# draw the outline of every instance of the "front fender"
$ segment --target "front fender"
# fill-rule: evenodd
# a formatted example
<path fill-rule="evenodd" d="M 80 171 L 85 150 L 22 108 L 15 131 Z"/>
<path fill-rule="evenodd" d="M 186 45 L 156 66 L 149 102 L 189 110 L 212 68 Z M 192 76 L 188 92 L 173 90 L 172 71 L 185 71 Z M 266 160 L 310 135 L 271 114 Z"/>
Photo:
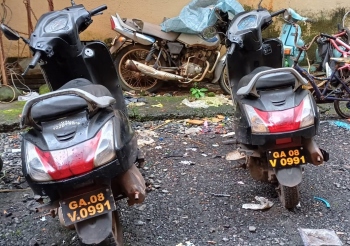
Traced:
<path fill-rule="evenodd" d="M 104 241 L 112 232 L 112 212 L 108 212 L 110 213 L 103 214 L 99 216 L 91 218 L 81 222 L 74 224 L 77 233 L 82 243 L 90 245 L 91 244 L 98 244 Z"/>
<path fill-rule="evenodd" d="M 290 187 L 294 187 L 301 183 L 302 179 L 302 167 L 300 166 L 296 166 L 298 167 L 293 167 L 278 169 L 274 169 L 277 179 L 280 184 L 284 186 Z"/>
<path fill-rule="evenodd" d="M 220 78 L 222 74 L 226 64 L 226 54 L 222 56 L 218 62 L 215 68 L 214 77 L 212 81 L 212 83 L 216 83 Z"/>

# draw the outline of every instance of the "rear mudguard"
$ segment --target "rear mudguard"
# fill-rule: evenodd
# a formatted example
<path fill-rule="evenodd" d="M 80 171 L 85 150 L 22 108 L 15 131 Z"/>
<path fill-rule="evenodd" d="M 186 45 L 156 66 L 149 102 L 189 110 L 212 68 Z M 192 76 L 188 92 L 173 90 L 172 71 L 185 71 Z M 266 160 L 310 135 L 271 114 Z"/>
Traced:
<path fill-rule="evenodd" d="M 126 40 L 126 38 L 122 36 L 116 36 L 113 40 L 111 44 L 110 50 L 109 50 L 111 54 L 112 54 L 120 50 L 121 47 L 125 44 Z"/>
<path fill-rule="evenodd" d="M 218 82 L 222 74 L 226 64 L 226 54 L 222 56 L 218 62 L 218 64 L 216 66 L 214 74 L 214 79 L 213 77 L 212 83 L 214 83 Z"/>
<path fill-rule="evenodd" d="M 108 212 L 110 213 L 103 214 L 99 216 L 74 224 L 77 233 L 82 243 L 90 245 L 91 244 L 98 244 L 105 240 L 112 232 L 112 213 L 114 212 Z"/>
<path fill-rule="evenodd" d="M 280 184 L 284 186 L 290 187 L 294 187 L 301 183 L 302 179 L 302 167 L 298 166 L 296 167 L 292 167 L 280 169 L 274 169 L 277 179 Z"/>

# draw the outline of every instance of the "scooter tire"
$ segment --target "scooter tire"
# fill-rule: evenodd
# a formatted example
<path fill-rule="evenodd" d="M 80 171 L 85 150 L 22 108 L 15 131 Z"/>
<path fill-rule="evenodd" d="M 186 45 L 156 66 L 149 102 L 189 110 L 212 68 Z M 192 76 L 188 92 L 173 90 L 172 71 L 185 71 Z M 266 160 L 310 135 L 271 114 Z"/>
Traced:
<path fill-rule="evenodd" d="M 119 82 L 123 90 L 128 91 L 132 90 L 138 92 L 154 92 L 163 86 L 163 81 L 149 76 L 145 76 L 138 72 L 131 71 L 125 68 L 124 64 L 127 59 L 132 59 L 137 61 L 143 63 L 148 53 L 151 49 L 151 46 L 136 44 L 134 45 L 132 44 L 125 47 L 118 52 L 115 57 L 114 62 L 115 67 L 118 75 Z M 163 57 L 161 56 L 159 60 L 160 66 L 165 66 L 165 62 Z M 153 56 L 154 56 L 154 62 L 158 56 L 156 51 Z M 151 82 L 151 84 L 148 83 Z"/>
<path fill-rule="evenodd" d="M 288 209 L 292 209 L 296 207 L 298 204 L 300 199 L 299 190 L 299 186 L 290 187 L 284 186 L 280 184 L 278 190 L 279 188 L 279 197 L 281 202 L 284 207 Z"/>
<path fill-rule="evenodd" d="M 231 95 L 231 89 L 229 84 L 228 75 L 227 67 L 225 64 L 225 68 L 224 66 L 221 76 L 219 80 L 219 85 L 222 90 L 223 91 L 225 95 Z"/>

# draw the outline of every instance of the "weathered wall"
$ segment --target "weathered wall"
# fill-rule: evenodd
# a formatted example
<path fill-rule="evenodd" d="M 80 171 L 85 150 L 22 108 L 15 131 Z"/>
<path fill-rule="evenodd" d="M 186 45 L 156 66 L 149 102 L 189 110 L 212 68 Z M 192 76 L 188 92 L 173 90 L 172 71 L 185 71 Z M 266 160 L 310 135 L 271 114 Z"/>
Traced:
<path fill-rule="evenodd" d="M 116 34 L 110 28 L 109 16 L 118 11 L 121 17 L 139 18 L 149 22 L 157 23 L 161 23 L 164 17 L 172 17 L 177 16 L 180 11 L 190 0 L 100 0 L 74 0 L 78 4 L 83 3 L 87 9 L 91 9 L 102 4 L 106 4 L 108 8 L 102 16 L 94 17 L 94 22 L 81 36 L 86 39 L 99 39 L 104 40 L 109 37 L 112 37 Z M 336 8 L 343 7 L 350 10 L 350 0 L 344 0 L 263 0 L 263 6 L 275 10 L 282 8 L 290 7 L 300 11 L 305 14 L 313 15 L 329 11 Z M 6 3 L 12 12 L 12 16 L 8 13 L 6 23 L 14 29 L 24 33 L 28 33 L 26 10 L 22 0 L 7 0 Z M 22 55 L 23 45 L 21 42 L 9 42 L 4 39 L 6 56 L 15 56 L 19 55 L 28 56 L 28 48 L 25 48 Z M 35 15 L 38 17 L 43 13 L 48 11 L 48 4 L 46 0 L 31 0 L 31 6 Z M 54 0 L 54 6 L 56 10 L 61 9 L 70 5 L 70 0 Z M 247 5 L 256 7 L 259 0 L 240 0 L 242 5 Z M 35 18 L 32 16 L 33 25 L 35 25 Z M 2 13 L 0 8 L 0 13 Z"/>

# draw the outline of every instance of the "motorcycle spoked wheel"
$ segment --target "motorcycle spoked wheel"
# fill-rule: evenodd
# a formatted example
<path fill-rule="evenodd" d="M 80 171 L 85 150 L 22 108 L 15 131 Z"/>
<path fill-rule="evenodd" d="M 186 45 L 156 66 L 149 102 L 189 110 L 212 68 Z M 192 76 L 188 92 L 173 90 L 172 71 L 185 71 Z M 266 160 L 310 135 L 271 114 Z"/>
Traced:
<path fill-rule="evenodd" d="M 114 61 L 114 64 L 118 74 L 118 77 L 122 87 L 122 89 L 128 91 L 133 90 L 138 92 L 143 91 L 153 92 L 159 89 L 162 85 L 164 81 L 148 76 L 142 74 L 142 73 L 129 70 L 125 68 L 125 62 L 129 59 L 137 61 L 141 63 L 145 63 L 145 60 L 151 48 L 151 46 L 142 45 L 138 44 L 134 45 L 132 44 L 127 46 L 118 52 Z M 158 55 L 156 51 L 148 65 L 153 65 L 156 61 Z M 165 62 L 162 55 L 159 60 L 159 66 L 165 66 Z"/>
<path fill-rule="evenodd" d="M 299 186 L 289 187 L 279 184 L 278 188 L 277 189 L 280 201 L 283 206 L 288 209 L 292 209 L 296 207 L 298 204 L 300 199 L 299 190 Z"/>
<path fill-rule="evenodd" d="M 228 73 L 227 67 L 225 64 L 225 66 L 222 73 L 220 78 L 219 81 L 219 85 L 220 87 L 223 91 L 225 95 L 231 95 L 231 89 L 229 84 Z"/>

